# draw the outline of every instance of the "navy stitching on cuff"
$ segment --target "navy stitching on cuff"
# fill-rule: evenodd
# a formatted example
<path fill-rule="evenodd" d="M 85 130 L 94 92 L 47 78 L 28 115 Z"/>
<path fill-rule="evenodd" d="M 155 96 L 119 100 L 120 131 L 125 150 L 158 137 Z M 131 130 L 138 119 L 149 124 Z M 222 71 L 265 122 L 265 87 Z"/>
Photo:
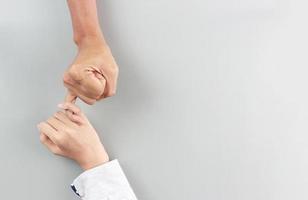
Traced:
<path fill-rule="evenodd" d="M 74 193 L 80 197 L 80 195 L 77 191 L 74 185 L 71 185 L 71 189 L 75 192 Z"/>

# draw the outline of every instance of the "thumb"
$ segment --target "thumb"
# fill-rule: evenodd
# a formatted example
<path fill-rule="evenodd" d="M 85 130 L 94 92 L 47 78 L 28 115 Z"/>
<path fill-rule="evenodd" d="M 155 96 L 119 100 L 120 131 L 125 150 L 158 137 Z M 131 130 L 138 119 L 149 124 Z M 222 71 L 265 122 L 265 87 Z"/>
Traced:
<path fill-rule="evenodd" d="M 65 102 L 75 103 L 76 101 L 77 96 L 73 93 L 70 91 L 68 91 L 65 98 Z"/>

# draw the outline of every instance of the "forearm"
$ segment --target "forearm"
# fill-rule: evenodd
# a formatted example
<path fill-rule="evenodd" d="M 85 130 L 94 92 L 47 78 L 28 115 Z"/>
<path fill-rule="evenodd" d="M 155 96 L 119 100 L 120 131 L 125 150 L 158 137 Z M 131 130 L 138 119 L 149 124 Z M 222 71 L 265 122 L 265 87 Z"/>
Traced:
<path fill-rule="evenodd" d="M 71 16 L 73 28 L 74 40 L 77 46 L 81 48 L 84 46 L 91 44 L 92 45 L 99 44 L 97 45 L 105 44 L 105 42 L 99 23 L 97 11 L 97 5 L 96 0 L 67 0 Z"/>

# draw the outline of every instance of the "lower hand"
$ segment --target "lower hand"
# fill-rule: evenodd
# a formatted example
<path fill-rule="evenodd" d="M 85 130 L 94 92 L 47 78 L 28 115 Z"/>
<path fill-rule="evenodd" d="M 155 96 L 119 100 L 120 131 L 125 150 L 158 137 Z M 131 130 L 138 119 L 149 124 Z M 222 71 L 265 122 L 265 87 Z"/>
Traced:
<path fill-rule="evenodd" d="M 63 156 L 74 160 L 85 170 L 98 166 L 109 161 L 109 157 L 102 144 L 95 130 L 85 115 L 81 111 L 77 106 L 71 103 L 58 104 L 64 111 L 58 111 L 51 117 L 47 121 L 39 123 L 38 127 L 40 134 L 40 139 L 43 144 L 52 152 L 57 155 Z"/>

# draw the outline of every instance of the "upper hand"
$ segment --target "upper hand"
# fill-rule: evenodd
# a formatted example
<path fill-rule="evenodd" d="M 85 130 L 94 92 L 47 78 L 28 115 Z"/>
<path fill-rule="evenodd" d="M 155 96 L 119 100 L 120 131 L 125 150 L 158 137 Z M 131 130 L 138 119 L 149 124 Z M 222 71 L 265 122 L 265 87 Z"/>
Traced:
<path fill-rule="evenodd" d="M 72 65 L 68 68 L 64 74 L 63 79 L 64 84 L 68 91 L 68 97 L 65 101 L 72 102 L 78 97 L 86 103 L 89 104 L 93 104 L 100 99 L 108 97 L 114 95 L 116 91 L 117 80 L 118 76 L 118 67 L 113 57 L 109 47 L 105 44 L 92 44 L 90 45 L 85 45 L 79 48 L 78 54 Z"/>

